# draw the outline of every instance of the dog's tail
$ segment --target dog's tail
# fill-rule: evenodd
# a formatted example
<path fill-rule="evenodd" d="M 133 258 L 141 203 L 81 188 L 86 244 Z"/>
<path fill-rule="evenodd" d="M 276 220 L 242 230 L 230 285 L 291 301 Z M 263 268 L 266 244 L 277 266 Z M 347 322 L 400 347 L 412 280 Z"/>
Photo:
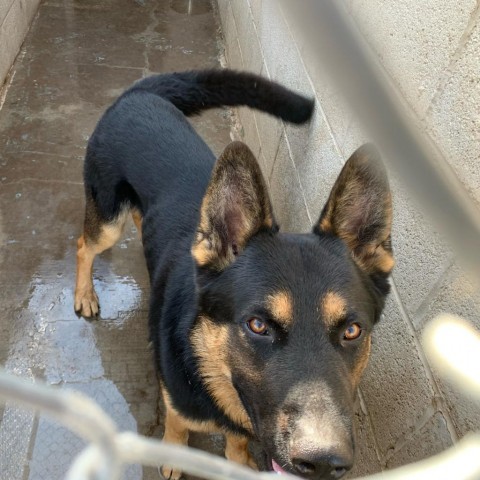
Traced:
<path fill-rule="evenodd" d="M 197 114 L 206 109 L 223 106 L 248 106 L 268 113 L 281 118 L 286 121 L 298 124 L 306 122 L 311 116 L 314 108 L 314 100 L 298 94 L 276 83 L 254 74 L 229 70 L 222 70 L 189 71 L 178 73 L 155 75 L 141 80 L 130 88 L 126 93 L 142 90 L 156 94 L 169 101 L 187 116 Z"/>

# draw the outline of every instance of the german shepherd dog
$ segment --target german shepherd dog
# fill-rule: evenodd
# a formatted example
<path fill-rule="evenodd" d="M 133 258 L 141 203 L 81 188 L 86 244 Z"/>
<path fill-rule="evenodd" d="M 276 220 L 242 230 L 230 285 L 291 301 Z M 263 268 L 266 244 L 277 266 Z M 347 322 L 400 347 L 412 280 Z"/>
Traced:
<path fill-rule="evenodd" d="M 83 235 L 78 240 L 75 310 L 85 317 L 97 316 L 99 308 L 92 281 L 93 258 L 117 242 L 128 214 L 132 214 L 141 235 L 151 284 L 149 326 L 166 409 L 164 441 L 187 445 L 189 431 L 222 432 L 226 436 L 226 458 L 255 467 L 247 447 L 249 439 L 257 439 L 265 453 L 265 468 L 313 479 L 339 479 L 352 466 L 354 454 L 353 408 L 357 386 L 369 356 L 372 330 L 382 311 L 389 288 L 388 277 L 394 265 L 391 246 L 391 195 L 385 170 L 374 147 L 367 145 L 357 150 L 345 164 L 311 233 L 303 234 L 280 233 L 260 168 L 250 149 L 240 141 L 229 144 L 217 160 L 185 117 L 213 107 L 247 105 L 294 123 L 306 122 L 312 115 L 313 102 L 259 76 L 226 70 L 214 70 L 157 75 L 141 80 L 124 93 L 102 116 L 89 142 L 85 162 L 86 211 Z M 182 472 L 163 466 L 162 473 L 168 479 L 178 480 Z"/>

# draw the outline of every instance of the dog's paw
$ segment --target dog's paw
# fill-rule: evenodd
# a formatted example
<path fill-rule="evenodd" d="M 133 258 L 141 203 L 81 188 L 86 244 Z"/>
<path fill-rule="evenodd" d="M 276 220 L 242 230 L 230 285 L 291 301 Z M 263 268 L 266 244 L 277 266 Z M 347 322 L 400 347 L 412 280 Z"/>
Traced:
<path fill-rule="evenodd" d="M 178 480 L 182 477 L 182 472 L 180 471 L 167 466 L 162 466 L 160 470 L 161 474 L 165 480 Z"/>
<path fill-rule="evenodd" d="M 89 318 L 98 316 L 99 310 L 99 301 L 96 293 L 91 287 L 91 289 L 80 291 L 75 291 L 75 297 L 74 308 L 76 313 L 86 318 Z"/>

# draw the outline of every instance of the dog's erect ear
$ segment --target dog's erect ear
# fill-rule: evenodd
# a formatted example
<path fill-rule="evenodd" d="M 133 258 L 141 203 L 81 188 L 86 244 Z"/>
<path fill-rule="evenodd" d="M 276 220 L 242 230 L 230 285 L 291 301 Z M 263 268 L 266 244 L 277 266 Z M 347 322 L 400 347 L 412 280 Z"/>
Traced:
<path fill-rule="evenodd" d="M 357 265 L 368 274 L 381 274 L 388 275 L 394 267 L 394 262 L 391 245 L 392 201 L 387 174 L 378 152 L 372 144 L 366 144 L 353 153 L 343 168 L 332 190 L 314 231 L 332 234 L 341 238 L 349 248 Z"/>
<path fill-rule="evenodd" d="M 259 166 L 251 150 L 244 144 L 240 142 L 232 142 L 224 151 L 215 164 L 208 188 L 202 202 L 200 213 L 200 219 L 191 252 L 198 266 L 205 267 L 220 271 L 233 262 L 237 254 L 241 252 L 250 238 L 263 228 L 272 229 L 275 225 L 270 201 L 265 183 Z"/>

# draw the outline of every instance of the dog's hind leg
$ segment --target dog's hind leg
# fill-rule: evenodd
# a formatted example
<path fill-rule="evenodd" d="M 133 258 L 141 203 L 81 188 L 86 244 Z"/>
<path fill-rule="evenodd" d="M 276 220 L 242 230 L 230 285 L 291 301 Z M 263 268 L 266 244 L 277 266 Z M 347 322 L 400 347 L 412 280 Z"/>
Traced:
<path fill-rule="evenodd" d="M 84 228 L 83 235 L 78 239 L 77 246 L 77 268 L 74 306 L 76 313 L 88 318 L 98 315 L 99 309 L 99 302 L 93 286 L 93 279 L 92 277 L 94 260 L 96 256 L 114 245 L 119 239 L 122 234 L 128 211 L 128 209 L 121 210 L 119 214 L 112 220 L 108 221 L 103 219 L 93 199 L 87 196 Z"/>
<path fill-rule="evenodd" d="M 134 208 L 133 208 L 131 212 L 132 218 L 136 227 L 140 239 L 142 239 L 142 223 L 143 219 L 142 215 L 138 209 Z"/>
<path fill-rule="evenodd" d="M 248 438 L 228 433 L 225 436 L 226 438 L 225 457 L 229 460 L 244 465 L 251 467 L 252 469 L 259 470 L 255 462 L 251 456 L 248 450 Z"/>

